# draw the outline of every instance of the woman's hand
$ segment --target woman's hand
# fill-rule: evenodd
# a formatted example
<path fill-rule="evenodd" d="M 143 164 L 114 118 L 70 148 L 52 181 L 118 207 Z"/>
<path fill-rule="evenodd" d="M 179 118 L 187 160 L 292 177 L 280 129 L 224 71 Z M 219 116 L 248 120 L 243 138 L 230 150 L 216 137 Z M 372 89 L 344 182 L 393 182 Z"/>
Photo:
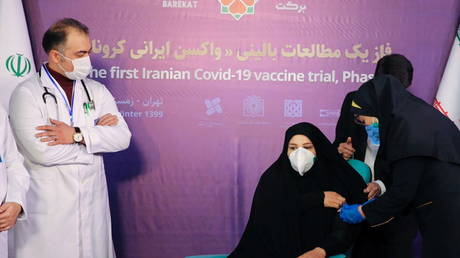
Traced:
<path fill-rule="evenodd" d="M 366 193 L 368 193 L 368 199 L 371 199 L 376 197 L 380 195 L 381 193 L 381 189 L 379 185 L 375 182 L 370 182 L 364 190 L 363 192 Z"/>
<path fill-rule="evenodd" d="M 339 194 L 335 192 L 331 191 L 325 191 L 324 194 L 324 207 L 330 208 L 334 208 L 338 209 L 345 203 L 346 199 Z"/>
<path fill-rule="evenodd" d="M 326 257 L 326 253 L 325 250 L 319 247 L 316 247 L 316 248 L 305 253 L 298 257 L 299 258 L 324 258 Z"/>
<path fill-rule="evenodd" d="M 355 153 L 355 149 L 353 148 L 352 141 L 351 137 L 348 137 L 346 142 L 340 143 L 338 147 L 338 151 L 340 155 L 341 154 L 344 159 L 347 160 L 353 157 L 354 153 Z"/>

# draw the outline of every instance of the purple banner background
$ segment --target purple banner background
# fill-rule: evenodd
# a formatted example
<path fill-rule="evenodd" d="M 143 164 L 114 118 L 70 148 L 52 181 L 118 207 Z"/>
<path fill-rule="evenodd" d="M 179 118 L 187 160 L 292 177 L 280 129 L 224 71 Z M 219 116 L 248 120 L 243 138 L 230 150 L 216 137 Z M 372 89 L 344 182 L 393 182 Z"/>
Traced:
<path fill-rule="evenodd" d="M 90 27 L 95 52 L 92 57 L 94 69 L 109 73 L 98 80 L 106 84 L 115 97 L 133 133 L 132 146 L 126 151 L 106 156 L 115 241 L 118 257 L 143 258 L 180 258 L 188 255 L 222 253 L 228 253 L 237 242 L 246 222 L 254 189 L 260 175 L 279 155 L 285 128 L 299 121 L 315 122 L 332 140 L 339 107 L 346 93 L 357 88 L 361 83 L 345 80 L 343 74 L 352 71 L 358 74 L 373 74 L 376 46 L 406 55 L 413 63 L 415 70 L 412 92 L 430 103 L 434 97 L 459 20 L 460 4 L 459 0 L 421 1 L 312 0 L 280 1 L 259 0 L 255 5 L 255 13 L 237 20 L 228 14 L 221 14 L 219 0 L 184 1 L 193 8 L 169 8 L 177 1 L 119 0 L 78 1 L 24 0 L 35 59 L 38 64 L 46 60 L 41 44 L 42 35 L 50 24 L 62 17 L 75 17 Z M 190 77 L 175 80 L 142 78 L 141 70 L 161 70 L 190 71 Z M 302 82 L 263 81 L 257 78 L 262 73 L 281 73 L 285 71 L 305 74 Z M 298 43 L 301 50 L 317 43 L 340 53 L 339 57 L 329 54 L 306 57 L 298 52 L 290 57 Z M 229 80 L 200 80 L 195 75 L 197 68 L 206 71 L 230 71 L 235 76 Z M 334 71 L 337 82 L 315 82 L 308 78 L 308 73 L 321 73 L 325 74 Z M 138 70 L 138 78 L 117 78 L 114 69 Z M 359 48 L 360 57 L 353 58 L 353 46 Z"/>

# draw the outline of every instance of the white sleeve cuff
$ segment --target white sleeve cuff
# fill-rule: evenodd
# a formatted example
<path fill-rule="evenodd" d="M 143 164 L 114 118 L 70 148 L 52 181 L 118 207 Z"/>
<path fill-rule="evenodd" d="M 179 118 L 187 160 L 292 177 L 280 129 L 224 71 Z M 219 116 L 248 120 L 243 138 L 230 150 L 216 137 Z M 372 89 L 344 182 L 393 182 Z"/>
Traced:
<path fill-rule="evenodd" d="M 83 135 L 86 147 L 85 146 L 87 153 L 88 153 L 92 155 L 94 154 L 94 149 L 98 149 L 97 148 L 101 141 L 97 134 L 93 133 L 93 128 L 87 127 L 82 127 L 84 128 L 80 128 Z"/>
<path fill-rule="evenodd" d="M 384 194 L 386 192 L 386 188 L 384 183 L 380 180 L 375 180 L 374 182 L 378 184 L 380 188 L 381 191 L 380 196 Z"/>

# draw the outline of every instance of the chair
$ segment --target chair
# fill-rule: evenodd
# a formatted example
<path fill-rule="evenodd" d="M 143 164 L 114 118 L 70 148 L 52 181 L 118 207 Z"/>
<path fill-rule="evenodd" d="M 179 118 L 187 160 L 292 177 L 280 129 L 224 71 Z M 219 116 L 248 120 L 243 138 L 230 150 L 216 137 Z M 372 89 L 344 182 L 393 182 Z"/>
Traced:
<path fill-rule="evenodd" d="M 184 258 L 225 258 L 229 255 L 223 254 L 214 254 L 210 255 L 204 255 L 188 256 Z"/>
<path fill-rule="evenodd" d="M 338 254 L 340 255 L 329 256 L 328 258 L 346 258 L 346 255 L 342 254 Z"/>
<path fill-rule="evenodd" d="M 368 165 L 365 163 L 359 160 L 353 159 L 349 159 L 348 162 L 362 177 L 366 184 L 368 184 L 371 180 L 371 171 Z"/>

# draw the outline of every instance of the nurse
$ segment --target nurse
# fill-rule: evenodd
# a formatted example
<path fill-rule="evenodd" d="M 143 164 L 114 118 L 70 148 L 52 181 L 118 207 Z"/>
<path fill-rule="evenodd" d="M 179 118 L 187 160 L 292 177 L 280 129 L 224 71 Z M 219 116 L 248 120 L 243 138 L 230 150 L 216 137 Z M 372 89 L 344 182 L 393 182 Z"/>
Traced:
<path fill-rule="evenodd" d="M 422 251 L 423 257 L 430 258 L 440 257 L 447 258 L 460 257 L 460 246 L 457 242 L 460 238 L 460 187 L 460 132 L 454 123 L 430 105 L 408 92 L 394 76 L 383 75 L 375 78 L 362 85 L 353 97 L 351 112 L 355 114 L 357 122 L 363 125 L 369 125 L 374 124 L 378 129 L 378 134 L 380 142 L 379 154 L 376 160 L 380 165 L 375 167 L 390 176 L 392 183 L 387 189 L 386 193 L 374 201 L 367 204 L 344 205 L 341 210 L 340 215 L 343 221 L 350 223 L 359 223 L 365 220 L 373 227 L 379 227 L 392 221 L 396 215 L 415 209 L 416 220 L 423 239 Z"/>
<path fill-rule="evenodd" d="M 357 91 L 352 91 L 347 94 L 343 102 L 339 119 L 336 128 L 336 138 L 334 143 L 338 148 L 338 152 L 346 159 L 354 158 L 365 162 L 371 168 L 372 174 L 372 182 L 370 182 L 365 190 L 369 199 L 383 195 L 392 182 L 386 174 L 381 170 L 373 168 L 380 163 L 375 163 L 379 149 L 379 140 L 377 127 L 371 125 L 367 126 L 363 126 L 356 123 L 350 109 L 353 98 Z M 352 254 L 353 258 L 369 258 L 369 253 L 373 253 L 373 258 L 412 258 L 412 243 L 417 233 L 417 227 L 413 213 L 402 216 L 397 216 L 392 222 L 380 227 L 371 228 L 369 227 L 364 227 L 357 242 L 354 244 Z M 377 76 L 386 74 L 391 75 L 398 79 L 405 88 L 411 87 L 413 75 L 413 67 L 410 61 L 404 56 L 400 54 L 392 54 L 383 57 L 378 61 L 374 75 Z"/>
<path fill-rule="evenodd" d="M 106 179 L 102 154 L 124 150 L 129 146 L 131 134 L 126 123 L 119 113 L 113 97 L 104 85 L 93 80 L 86 78 L 92 69 L 90 60 L 91 44 L 87 27 L 76 20 L 67 18 L 58 21 L 49 28 L 44 35 L 42 45 L 48 56 L 48 61 L 42 65 L 38 73 L 18 86 L 13 93 L 10 102 L 10 110 L 11 124 L 18 143 L 19 150 L 24 156 L 31 178 L 30 190 L 26 197 L 29 205 L 28 220 L 19 222 L 13 233 L 15 246 L 11 246 L 10 257 L 23 258 L 35 257 L 58 258 L 102 258 L 111 258 L 115 256 L 111 233 L 111 222 Z"/>

